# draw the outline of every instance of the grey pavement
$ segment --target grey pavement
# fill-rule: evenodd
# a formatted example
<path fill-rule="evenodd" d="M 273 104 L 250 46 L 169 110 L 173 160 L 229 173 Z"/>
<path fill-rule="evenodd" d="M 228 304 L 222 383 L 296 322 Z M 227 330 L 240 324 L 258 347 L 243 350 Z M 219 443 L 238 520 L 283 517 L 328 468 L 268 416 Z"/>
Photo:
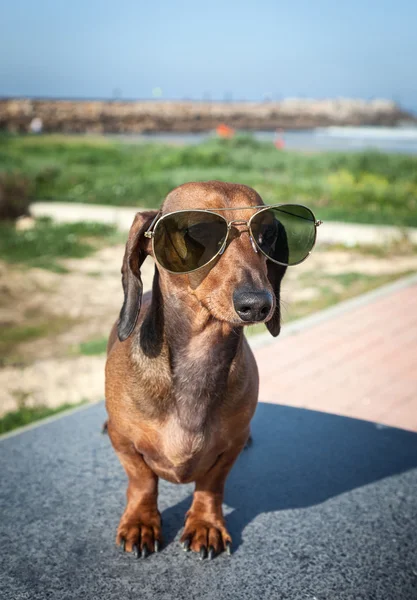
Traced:
<path fill-rule="evenodd" d="M 228 481 L 225 502 L 228 526 L 234 541 L 233 557 L 221 556 L 210 562 L 200 562 L 195 555 L 184 553 L 177 542 L 193 486 L 177 486 L 161 481 L 159 501 L 166 543 L 161 553 L 140 561 L 114 547 L 115 530 L 124 505 L 126 478 L 107 437 L 99 433 L 106 411 L 101 403 L 0 440 L 1 487 L 0 492 L 0 589 L 3 600 L 74 599 L 96 600 L 225 598 L 313 600 L 412 600 L 417 599 L 417 434 L 344 417 L 290 407 L 260 403 L 253 424 L 254 445 L 240 456 Z"/>
<path fill-rule="evenodd" d="M 75 203 L 55 202 L 37 202 L 30 205 L 31 214 L 35 217 L 49 217 L 58 222 L 95 221 L 114 225 L 123 230 L 129 230 L 137 211 L 144 210 L 139 207 L 123 207 Z M 318 242 L 327 244 L 340 243 L 353 246 L 357 244 L 374 245 L 381 245 L 401 239 L 405 234 L 413 244 L 417 244 L 417 228 L 402 228 L 391 226 L 369 225 L 326 221 L 325 226 L 321 227 Z"/>

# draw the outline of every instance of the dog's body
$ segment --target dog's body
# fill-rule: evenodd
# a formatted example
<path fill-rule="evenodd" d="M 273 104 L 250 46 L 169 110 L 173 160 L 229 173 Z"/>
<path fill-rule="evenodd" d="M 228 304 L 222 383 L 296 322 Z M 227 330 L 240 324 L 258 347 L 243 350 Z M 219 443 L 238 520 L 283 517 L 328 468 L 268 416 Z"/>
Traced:
<path fill-rule="evenodd" d="M 152 293 L 145 294 L 141 308 L 140 266 L 147 254 L 151 254 L 150 242 L 143 235 L 157 213 L 149 212 L 137 214 L 129 236 L 122 272 L 125 301 L 119 320 L 110 334 L 106 372 L 106 404 L 109 417 L 108 430 L 113 445 L 128 475 L 127 506 L 119 524 L 117 539 L 128 550 L 144 555 L 159 548 L 161 541 L 161 523 L 157 505 L 157 484 L 159 476 L 175 483 L 195 482 L 196 486 L 192 505 L 188 513 L 182 540 L 186 547 L 211 557 L 224 549 L 229 549 L 231 542 L 222 513 L 223 490 L 228 473 L 249 437 L 249 425 L 257 404 L 258 376 L 255 360 L 243 333 L 243 322 L 237 313 L 235 296 L 236 290 L 266 290 L 272 297 L 267 326 L 273 335 L 278 335 L 280 325 L 279 286 L 286 269 L 266 261 L 265 257 L 254 252 L 247 232 L 238 228 L 224 254 L 215 264 L 186 275 L 174 275 L 156 267 Z M 254 191 L 244 186 L 214 182 L 185 184 L 172 192 L 164 203 L 163 212 L 194 208 L 217 208 L 260 205 L 262 201 Z M 247 220 L 254 211 L 239 210 L 230 215 L 230 220 Z"/>

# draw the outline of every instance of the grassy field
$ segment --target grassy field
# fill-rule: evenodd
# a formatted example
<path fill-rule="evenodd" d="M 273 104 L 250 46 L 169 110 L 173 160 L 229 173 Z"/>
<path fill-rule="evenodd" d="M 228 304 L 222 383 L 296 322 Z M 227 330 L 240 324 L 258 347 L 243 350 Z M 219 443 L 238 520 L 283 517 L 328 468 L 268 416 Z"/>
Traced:
<path fill-rule="evenodd" d="M 149 207 L 159 206 L 161 201 L 170 190 L 185 181 L 217 179 L 247 184 L 258 190 L 266 203 L 298 202 L 307 204 L 323 219 L 368 223 L 392 224 L 399 226 L 417 226 L 417 157 L 370 152 L 354 153 L 307 153 L 279 151 L 270 143 L 256 141 L 252 136 L 237 136 L 230 140 L 212 139 L 196 146 L 177 147 L 160 144 L 121 144 L 108 139 L 70 136 L 4 136 L 0 137 L 0 171 L 6 171 L 14 177 L 28 180 L 32 199 L 55 200 Z"/>

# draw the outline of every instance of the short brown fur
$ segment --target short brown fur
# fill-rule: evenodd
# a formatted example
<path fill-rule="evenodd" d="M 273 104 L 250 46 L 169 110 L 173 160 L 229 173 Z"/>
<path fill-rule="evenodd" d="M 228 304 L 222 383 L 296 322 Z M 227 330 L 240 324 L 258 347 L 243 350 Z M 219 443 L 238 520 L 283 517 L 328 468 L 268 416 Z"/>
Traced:
<path fill-rule="evenodd" d="M 128 475 L 127 505 L 118 528 L 116 542 L 129 551 L 144 555 L 159 549 L 162 542 L 161 521 L 157 505 L 158 477 L 177 483 L 195 482 L 195 491 L 181 539 L 185 547 L 210 557 L 230 547 L 231 541 L 222 512 L 224 485 L 229 471 L 248 439 L 250 422 L 256 408 L 258 393 L 258 374 L 255 360 L 243 333 L 243 323 L 233 307 L 232 292 L 242 286 L 272 291 L 275 301 L 267 320 L 267 326 L 273 335 L 278 335 L 280 327 L 279 291 L 285 267 L 268 262 L 262 254 L 254 252 L 247 232 L 237 226 L 224 254 L 207 267 L 186 275 L 174 275 L 156 266 L 152 292 L 143 296 L 139 268 L 147 255 L 152 254 L 151 241 L 143 236 L 157 212 L 137 213 L 129 235 L 122 269 L 125 300 L 118 323 L 114 325 L 109 339 L 106 372 L 106 405 L 108 413 L 108 432 L 115 450 Z M 163 205 L 162 213 L 193 208 L 220 208 L 261 205 L 263 201 L 254 190 L 245 186 L 214 182 L 184 184 L 169 194 Z M 221 212 L 228 220 L 249 219 L 254 210 Z"/>

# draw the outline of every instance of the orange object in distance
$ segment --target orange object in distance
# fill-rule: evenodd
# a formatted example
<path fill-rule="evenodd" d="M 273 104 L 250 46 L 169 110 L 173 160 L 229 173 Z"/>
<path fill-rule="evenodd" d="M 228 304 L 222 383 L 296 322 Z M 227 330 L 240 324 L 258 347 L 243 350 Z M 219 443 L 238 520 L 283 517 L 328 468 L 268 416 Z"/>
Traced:
<path fill-rule="evenodd" d="M 220 123 L 216 128 L 216 133 L 219 137 L 226 138 L 231 138 L 235 135 L 235 130 L 227 125 L 223 123 Z"/>

